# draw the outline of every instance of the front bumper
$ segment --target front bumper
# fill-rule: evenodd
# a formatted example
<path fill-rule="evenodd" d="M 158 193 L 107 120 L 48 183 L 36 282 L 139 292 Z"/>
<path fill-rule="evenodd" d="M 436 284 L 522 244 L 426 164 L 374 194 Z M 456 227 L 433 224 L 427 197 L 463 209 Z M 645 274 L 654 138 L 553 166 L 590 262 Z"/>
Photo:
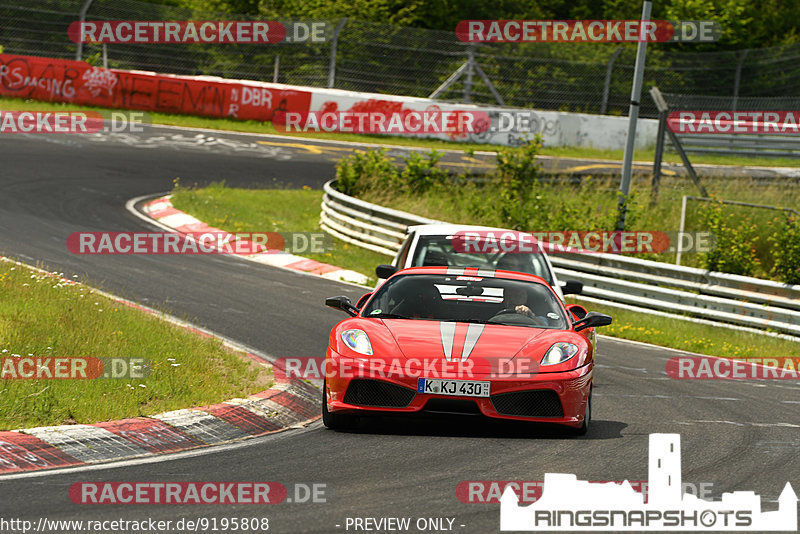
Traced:
<path fill-rule="evenodd" d="M 333 412 L 367 415 L 392 414 L 410 414 L 426 411 L 481 414 L 491 418 L 555 423 L 575 427 L 581 427 L 592 383 L 593 363 L 571 371 L 552 373 L 541 373 L 499 377 L 491 372 L 474 371 L 467 377 L 459 373 L 438 373 L 434 376 L 427 376 L 423 370 L 398 372 L 376 365 L 368 359 L 360 360 L 341 356 L 328 348 L 326 365 L 328 411 Z M 417 391 L 419 378 L 490 381 L 490 397 L 479 397 L 425 393 Z"/>

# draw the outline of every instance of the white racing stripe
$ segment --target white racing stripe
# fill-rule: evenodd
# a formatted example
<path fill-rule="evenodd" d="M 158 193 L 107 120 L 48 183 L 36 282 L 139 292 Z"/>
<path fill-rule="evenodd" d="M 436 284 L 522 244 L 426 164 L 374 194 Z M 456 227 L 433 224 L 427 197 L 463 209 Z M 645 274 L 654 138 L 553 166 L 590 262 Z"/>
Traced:
<path fill-rule="evenodd" d="M 480 336 L 482 333 L 485 325 L 481 324 L 469 324 L 468 327 L 461 359 L 462 362 L 466 361 L 469 357 Z"/>
<path fill-rule="evenodd" d="M 441 340 L 443 345 L 444 354 L 447 361 L 451 361 L 452 354 L 452 350 L 454 342 L 456 327 L 456 323 L 448 322 L 441 322 L 440 325 Z"/>

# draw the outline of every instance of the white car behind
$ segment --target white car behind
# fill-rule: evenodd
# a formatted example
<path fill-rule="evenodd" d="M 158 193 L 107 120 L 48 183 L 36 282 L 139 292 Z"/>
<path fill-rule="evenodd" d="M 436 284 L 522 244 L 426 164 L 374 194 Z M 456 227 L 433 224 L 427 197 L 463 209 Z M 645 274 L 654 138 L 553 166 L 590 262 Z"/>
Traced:
<path fill-rule="evenodd" d="M 491 232 L 498 236 L 512 231 L 505 229 L 479 226 L 448 224 L 428 224 L 409 227 L 407 239 L 403 243 L 391 265 L 381 265 L 376 268 L 376 273 L 379 279 L 378 285 L 382 284 L 383 280 L 398 270 L 411 267 L 426 266 L 471 267 L 496 270 L 504 270 L 528 273 L 541 277 L 551 285 L 562 300 L 565 294 L 579 294 L 582 290 L 582 283 L 577 281 L 559 282 L 548 257 L 541 249 L 540 244 L 536 244 L 537 251 L 531 252 L 512 251 L 472 252 L 458 251 L 453 247 L 454 236 L 467 232 L 484 236 Z"/>

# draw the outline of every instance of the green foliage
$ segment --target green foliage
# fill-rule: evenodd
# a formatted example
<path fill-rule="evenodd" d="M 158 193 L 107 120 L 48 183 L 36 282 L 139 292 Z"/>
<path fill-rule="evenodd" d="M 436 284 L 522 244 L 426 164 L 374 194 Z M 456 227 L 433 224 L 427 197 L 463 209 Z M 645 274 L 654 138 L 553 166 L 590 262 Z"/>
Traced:
<path fill-rule="evenodd" d="M 0 430 L 39 426 L 95 422 L 134 417 L 218 402 L 234 397 L 241 397 L 266 389 L 272 381 L 271 375 L 249 359 L 224 347 L 219 340 L 206 338 L 136 309 L 107 298 L 88 286 L 68 283 L 57 276 L 4 260 L 0 265 L 0 351 L 3 358 L 18 358 L 26 355 L 47 358 L 101 357 L 106 358 L 145 358 L 151 373 L 144 378 L 85 380 L 54 380 L 43 378 L 24 380 L 9 379 L 9 374 L 0 379 Z"/>
<path fill-rule="evenodd" d="M 337 185 L 339 191 L 356 197 L 374 187 L 394 187 L 399 181 L 399 172 L 390 157 L 385 154 L 385 148 L 376 150 L 358 151 L 338 162 L 336 174 L 338 180 Z"/>
<path fill-rule="evenodd" d="M 637 19 L 641 16 L 642 0 L 499 0 L 491 2 L 475 2 L 471 0 L 450 0 L 446 2 L 427 0 L 352 0 L 346 3 L 335 0 L 308 0 L 301 2 L 288 0 L 159 0 L 153 2 L 175 5 L 203 11 L 225 12 L 252 16 L 333 19 L 344 17 L 354 20 L 385 23 L 448 31 L 452 31 L 461 20 L 476 19 Z M 653 3 L 652 18 L 658 20 L 715 20 L 722 28 L 722 37 L 718 43 L 675 45 L 671 46 L 690 50 L 718 50 L 740 48 L 757 48 L 798 42 L 798 22 L 800 18 L 800 3 L 786 0 L 668 0 Z M 586 53 L 594 53 L 589 49 L 602 47 L 583 47 Z"/>
<path fill-rule="evenodd" d="M 541 210 L 540 201 L 542 196 L 536 194 L 538 188 L 540 172 L 540 167 L 535 158 L 541 145 L 541 138 L 537 137 L 534 141 L 519 148 L 502 148 L 497 151 L 496 158 L 496 170 L 493 175 L 499 199 L 498 207 L 501 225 L 518 230 L 525 228 L 530 218 L 531 207 L 535 213 Z M 530 205 L 533 198 L 533 206 Z"/>
<path fill-rule="evenodd" d="M 759 264 L 756 252 L 756 242 L 758 238 L 758 226 L 752 223 L 747 216 L 741 216 L 738 220 L 725 214 L 722 203 L 713 203 L 701 212 L 701 218 L 708 229 L 715 237 L 715 246 L 711 251 L 702 255 L 702 262 L 704 267 L 709 270 L 742 275 L 752 275 Z"/>
<path fill-rule="evenodd" d="M 405 160 L 406 164 L 400 174 L 401 183 L 404 183 L 409 192 L 413 194 L 421 194 L 425 193 L 435 186 L 440 186 L 445 184 L 450 176 L 448 172 L 436 166 L 444 153 L 432 150 L 422 155 L 417 152 L 412 152 Z"/>
<path fill-rule="evenodd" d="M 382 150 L 355 153 L 340 162 L 337 171 L 337 188 L 343 192 L 380 203 L 395 204 L 401 198 L 416 205 L 413 211 L 423 214 L 427 208 L 437 212 L 427 214 L 432 217 L 530 231 L 591 230 L 613 230 L 616 219 L 616 192 L 587 179 L 575 184 L 543 183 L 540 166 L 535 159 L 541 144 L 537 139 L 519 148 L 502 148 L 497 153 L 495 170 L 483 176 L 451 175 L 436 165 L 442 155 L 433 151 L 423 155 L 414 153 L 405 159 L 403 167 L 400 171 Z M 635 219 L 636 205 L 631 205 L 631 220 Z"/>
<path fill-rule="evenodd" d="M 94 67 L 95 66 L 102 66 L 102 52 L 97 52 L 90 55 L 86 55 L 83 57 L 83 61 Z"/>
<path fill-rule="evenodd" d="M 772 270 L 772 274 L 782 281 L 791 284 L 800 284 L 800 217 L 796 216 L 786 217 L 784 223 L 770 240 L 774 245 L 774 265 Z"/>

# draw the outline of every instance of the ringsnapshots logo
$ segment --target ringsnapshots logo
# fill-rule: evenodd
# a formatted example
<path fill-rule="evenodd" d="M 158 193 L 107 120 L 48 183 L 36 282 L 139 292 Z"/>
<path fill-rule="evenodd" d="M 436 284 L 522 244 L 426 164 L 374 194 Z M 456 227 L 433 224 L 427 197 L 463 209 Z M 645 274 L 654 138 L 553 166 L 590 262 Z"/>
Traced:
<path fill-rule="evenodd" d="M 218 231 L 173 233 L 161 232 L 74 232 L 67 237 L 67 249 L 74 254 L 105 254 L 109 255 L 132 254 L 165 254 L 172 255 L 187 254 L 191 255 L 204 254 L 250 255 L 264 253 L 292 253 L 297 254 L 329 252 L 333 247 L 333 240 L 328 234 L 303 232 L 248 232 L 232 233 Z"/>
<path fill-rule="evenodd" d="M 648 501 L 633 488 L 630 482 L 598 484 L 578 480 L 575 474 L 545 473 L 542 495 L 532 504 L 521 506 L 519 498 L 512 487 L 505 487 L 500 504 L 500 531 L 725 531 L 797 531 L 797 497 L 790 483 L 786 482 L 778 499 L 778 509 L 774 511 L 762 511 L 761 498 L 751 490 L 723 493 L 720 501 L 706 501 L 683 491 L 681 463 L 680 434 L 649 434 L 649 446 Z"/>
<path fill-rule="evenodd" d="M 141 133 L 147 125 L 152 124 L 148 113 L 138 111 L 120 111 L 66 111 L 62 112 L 40 111 L 0 111 L 0 134 L 83 134 L 106 133 Z"/>
<path fill-rule="evenodd" d="M 690 20 L 682 21 L 654 20 L 649 21 L 633 20 L 462 20 L 457 26 L 455 32 L 458 39 L 465 42 L 518 43 L 543 42 L 619 43 L 634 42 L 714 42 L 721 36 L 721 25 L 715 21 Z"/>
<path fill-rule="evenodd" d="M 460 502 L 467 504 L 499 503 L 506 488 L 512 489 L 519 499 L 520 504 L 530 504 L 537 501 L 543 495 L 544 481 L 515 481 L 479 480 L 477 481 L 461 481 L 456 488 L 456 496 Z M 712 497 L 714 484 L 710 482 L 699 483 L 683 482 L 682 493 L 688 493 L 703 499 Z M 645 503 L 648 503 L 648 483 L 644 481 L 627 481 L 636 492 L 641 494 Z M 622 484 L 626 481 L 589 481 L 593 484 L 606 484 L 610 483 Z"/>

